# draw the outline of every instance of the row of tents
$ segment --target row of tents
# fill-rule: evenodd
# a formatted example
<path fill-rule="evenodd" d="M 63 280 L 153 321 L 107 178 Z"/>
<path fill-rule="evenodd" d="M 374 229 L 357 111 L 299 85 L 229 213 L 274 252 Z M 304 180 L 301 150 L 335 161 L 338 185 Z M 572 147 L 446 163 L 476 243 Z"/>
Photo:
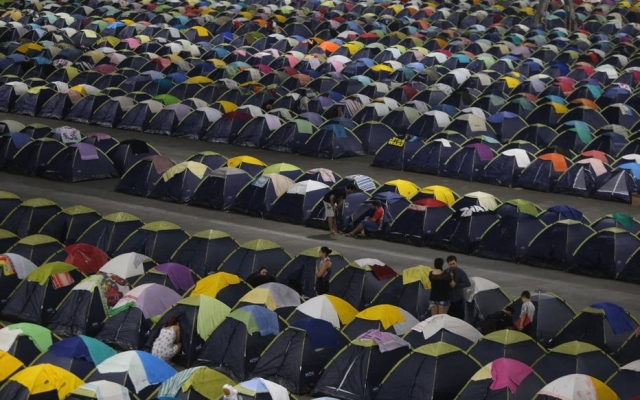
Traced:
<path fill-rule="evenodd" d="M 343 268 L 331 281 L 331 293 L 305 301 L 292 288 L 280 283 L 265 283 L 253 288 L 238 276 L 221 271 L 198 280 L 181 295 L 179 285 L 185 283 L 184 271 L 193 278 L 198 276 L 185 266 L 156 266 L 144 255 L 127 253 L 105 262 L 96 273 L 85 277 L 86 266 L 78 262 L 79 267 L 63 262 L 46 263 L 38 267 L 16 254 L 2 254 L 3 270 L 2 285 L 19 281 L 8 301 L 3 301 L 2 319 L 17 322 L 0 331 L 7 369 L 15 367 L 3 380 L 26 365 L 33 367 L 49 362 L 89 381 L 105 380 L 119 384 L 140 398 L 155 398 L 170 388 L 159 386 L 176 373 L 147 352 L 161 329 L 172 316 L 178 319 L 182 335 L 183 352 L 174 360 L 178 365 L 207 367 L 225 375 L 227 384 L 253 378 L 271 379 L 295 394 L 311 391 L 344 400 L 390 398 L 410 388 L 409 399 L 418 387 L 440 399 L 479 398 L 473 382 L 482 379 L 481 366 L 509 357 L 510 368 L 524 369 L 535 376 L 535 388 L 516 385 L 529 398 L 547 383 L 571 373 L 586 374 L 611 385 L 622 399 L 638 395 L 636 358 L 638 354 L 638 321 L 619 306 L 609 303 L 596 303 L 577 314 L 560 296 L 535 290 L 532 299 L 536 306 L 534 338 L 516 331 L 498 331 L 482 336 L 471 324 L 445 315 L 434 316 L 421 322 L 408 311 L 392 304 L 394 296 L 428 305 L 428 266 L 408 269 L 397 275 L 380 260 L 359 260 Z M 497 284 L 475 276 L 464 296 L 476 322 L 509 304 L 518 311 L 522 305 L 519 299 L 512 302 Z M 41 389 L 42 381 L 7 380 L 0 392 L 20 400 Z M 360 311 L 348 302 L 360 286 L 362 291 L 375 284 L 382 285 L 380 304 L 367 306 Z M 172 385 L 175 392 L 195 390 L 205 397 L 220 390 L 209 385 Z M 39 310 L 35 298 L 44 302 L 39 320 L 32 319 Z M 359 273 L 366 276 L 346 282 L 343 277 Z M 368 360 L 358 368 L 353 368 L 353 359 Z M 315 271 L 315 265 L 299 265 L 295 268 Z M 453 364 L 461 370 L 453 378 L 450 371 Z M 481 396 L 498 395 L 495 387 Z M 421 379 L 422 375 L 443 377 L 430 380 Z"/>
<path fill-rule="evenodd" d="M 439 138 L 431 141 L 407 140 L 391 137 L 378 151 L 372 163 L 376 166 L 437 175 L 514 187 L 570 194 L 629 203 L 639 189 L 640 166 L 636 163 L 640 158 L 631 153 L 614 162 L 599 150 L 589 150 L 573 157 L 552 151 L 537 151 L 522 141 L 502 146 L 498 143 L 480 139 L 466 139 L 461 135 L 456 134 L 461 140 Z M 0 168 L 15 173 L 61 180 L 69 182 L 113 178 L 124 174 L 137 162 L 152 156 L 160 156 L 159 152 L 146 142 L 135 139 L 120 142 L 106 134 L 94 133 L 84 136 L 75 128 L 64 126 L 49 130 L 46 125 L 26 126 L 13 120 L 5 120 L 0 123 L 4 132 L 0 137 Z M 318 151 L 334 154 L 341 151 L 348 152 L 350 147 L 342 142 L 324 140 L 345 128 L 335 123 L 321 126 L 320 130 L 308 144 Z M 186 160 L 211 159 L 210 169 L 237 164 L 233 159 L 226 164 L 221 162 L 227 158 L 208 153 Z M 375 132 L 389 128 L 378 122 L 361 124 L 354 132 L 368 130 L 371 137 L 378 136 Z M 147 174 L 148 161 L 137 166 L 147 175 L 146 187 L 155 184 L 158 174 Z M 127 178 L 140 179 L 137 171 Z M 147 189 L 135 189 L 144 196 Z M 247 172 L 254 175 L 256 168 L 249 168 Z M 257 166 L 263 164 L 258 160 L 254 160 Z M 130 183 L 123 183 L 125 191 Z M 526 130 L 539 128 L 531 125 Z"/>
<path fill-rule="evenodd" d="M 292 288 L 280 283 L 265 283 L 253 289 L 236 275 L 220 271 L 199 280 L 194 271 L 177 264 L 156 265 L 144 255 L 127 253 L 108 261 L 85 249 L 83 258 L 72 259 L 79 267 L 63 262 L 46 263 L 39 267 L 17 254 L 3 254 L 3 287 L 17 283 L 8 300 L 2 302 L 1 318 L 20 322 L 15 329 L 38 323 L 48 326 L 55 336 L 90 335 L 120 351 L 149 350 L 159 331 L 170 317 L 178 317 L 183 335 L 184 354 L 175 361 L 182 365 L 204 364 L 222 371 L 237 381 L 259 374 L 260 362 L 267 355 L 265 378 L 275 379 L 295 393 L 305 392 L 325 363 L 338 353 L 350 340 L 331 346 L 326 342 L 337 327 L 347 339 L 361 343 L 361 335 L 376 329 L 401 336 L 418 354 L 421 347 L 441 341 L 476 360 L 474 372 L 482 365 L 504 355 L 529 365 L 540 375 L 552 380 L 567 373 L 582 372 L 605 380 L 618 369 L 609 353 L 621 362 L 637 356 L 638 322 L 621 308 L 609 303 L 595 304 L 577 314 L 561 297 L 537 290 L 532 299 L 537 307 L 534 335 L 553 350 L 549 353 L 531 337 L 514 331 L 495 332 L 482 338 L 472 325 L 447 316 L 438 316 L 421 323 L 408 311 L 388 303 L 396 302 L 425 308 L 428 303 L 428 267 L 411 268 L 397 276 L 380 260 L 359 260 L 339 271 L 331 281 L 331 294 L 304 301 Z M 509 304 L 519 310 L 520 300 L 512 302 L 496 284 L 481 278 L 472 278 L 472 287 L 466 292 L 470 321 L 476 322 Z M 5 332 L 8 349 L 25 364 L 60 360 L 54 356 L 39 356 L 32 337 L 19 342 L 20 333 Z M 351 303 L 360 286 L 365 297 L 372 285 L 383 286 L 371 305 L 359 312 Z M 316 248 L 288 267 L 313 273 L 315 262 Z M 70 360 L 67 368 L 80 376 L 91 373 L 93 366 Z M 142 398 L 156 388 L 145 391 L 133 384 L 135 391 Z M 308 338 L 295 338 L 296 328 L 307 331 Z M 282 360 L 283 355 L 300 363 L 293 366 Z M 322 358 L 317 352 L 329 350 L 332 355 Z M 345 259 L 334 255 L 337 266 Z M 461 379 L 454 384 L 461 388 L 466 379 Z M 305 351 L 306 343 L 317 351 Z M 97 271 L 85 278 L 84 272 Z M 89 254 L 92 267 L 86 265 Z M 370 345 L 358 351 L 370 351 Z M 367 369 L 364 375 L 376 373 Z M 276 278 L 281 279 L 286 267 Z M 309 375 L 310 368 L 317 372 Z"/>
<path fill-rule="evenodd" d="M 440 138 L 425 142 L 417 140 L 410 141 L 391 139 L 377 151 L 372 166 L 408 171 L 504 186 L 567 194 L 604 200 L 631 203 L 633 196 L 639 193 L 640 167 L 636 161 L 640 159 L 637 154 L 625 155 L 615 161 L 599 150 L 589 150 L 576 155 L 572 153 L 566 154 L 550 149 L 536 151 L 527 141 L 502 146 L 498 143 L 487 142 L 480 139 L 460 140 L 456 141 L 457 134 L 452 134 L 453 138 Z M 538 128 L 532 125 L 524 130 Z"/>
<path fill-rule="evenodd" d="M 322 228 L 326 225 L 323 197 L 333 188 L 355 183 L 359 190 L 348 195 L 338 218 L 342 230 L 351 229 L 370 213 L 370 203 L 376 199 L 383 204 L 385 211 L 382 230 L 370 233 L 371 237 L 420 246 L 427 246 L 462 253 L 626 280 L 635 281 L 638 275 L 638 223 L 630 216 L 619 213 L 605 216 L 591 223 L 580 211 L 564 206 L 558 206 L 543 210 L 531 202 L 519 199 L 503 202 L 488 193 L 476 192 L 460 196 L 444 186 L 429 186 L 421 189 L 407 180 L 394 180 L 381 184 L 369 177 L 361 175 L 339 176 L 329 170 L 320 169 L 304 171 L 290 164 L 275 164 L 262 169 L 260 161 L 246 156 L 237 167 L 225 167 L 225 158 L 216 153 L 203 152 L 175 165 L 171 160 L 157 156 L 142 159 L 124 174 L 116 189 L 120 192 L 225 211 L 231 211 L 273 220 Z"/>

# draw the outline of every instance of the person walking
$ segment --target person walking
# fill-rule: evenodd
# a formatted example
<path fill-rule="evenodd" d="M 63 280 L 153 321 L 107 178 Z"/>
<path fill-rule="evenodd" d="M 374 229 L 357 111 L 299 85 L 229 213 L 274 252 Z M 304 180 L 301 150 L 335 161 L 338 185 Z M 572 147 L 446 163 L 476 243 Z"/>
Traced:
<path fill-rule="evenodd" d="M 530 336 L 533 336 L 533 323 L 535 316 L 535 305 L 531 301 L 531 297 L 530 292 L 525 290 L 521 295 L 521 299 L 522 303 L 520 316 L 516 322 L 516 329 Z"/>
<path fill-rule="evenodd" d="M 315 291 L 317 295 L 327 294 L 329 291 L 329 279 L 330 281 L 332 263 L 329 256 L 333 251 L 329 248 L 325 246 L 320 248 L 318 253 L 319 259 L 318 264 L 316 268 L 316 278 Z"/>
<path fill-rule="evenodd" d="M 457 264 L 457 258 L 453 255 L 448 255 L 447 260 L 448 267 L 444 272 L 450 275 L 453 282 L 451 291 L 450 292 L 450 306 L 448 312 L 449 315 L 460 319 L 465 319 L 465 310 L 464 289 L 471 286 L 470 280 L 467 275 Z"/>
<path fill-rule="evenodd" d="M 431 316 L 442 314 L 447 314 L 450 304 L 450 292 L 453 282 L 450 275 L 443 271 L 444 259 L 440 258 L 436 258 L 434 261 L 434 269 L 429 274 L 429 279 L 431 283 L 431 288 L 429 300 L 429 304 Z"/>
<path fill-rule="evenodd" d="M 328 222 L 330 233 L 333 235 L 338 234 L 338 227 L 336 217 L 338 210 L 342 208 L 344 202 L 348 194 L 355 192 L 355 184 L 350 183 L 343 187 L 335 188 L 326 193 L 323 198 L 323 202 L 325 211 L 325 216 Z"/>

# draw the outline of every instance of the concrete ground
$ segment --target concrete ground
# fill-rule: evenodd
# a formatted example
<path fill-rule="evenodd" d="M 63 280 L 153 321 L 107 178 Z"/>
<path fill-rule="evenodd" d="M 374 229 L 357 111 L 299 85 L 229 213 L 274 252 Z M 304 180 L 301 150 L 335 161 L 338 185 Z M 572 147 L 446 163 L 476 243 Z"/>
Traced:
<path fill-rule="evenodd" d="M 130 196 L 115 192 L 116 180 L 99 181 L 71 184 L 36 178 L 29 178 L 0 172 L 0 189 L 15 193 L 24 198 L 45 197 L 55 201 L 64 207 L 80 204 L 90 207 L 104 214 L 123 211 L 136 215 L 146 222 L 165 220 L 178 224 L 191 234 L 206 229 L 217 229 L 229 233 L 241 243 L 258 238 L 270 239 L 280 244 L 293 255 L 310 247 L 326 245 L 338 251 L 351 260 L 367 257 L 380 259 L 398 271 L 416 265 L 431 265 L 434 258 L 448 255 L 440 251 L 368 239 L 332 238 L 324 231 L 245 216 Z M 559 204 L 564 204 L 580 209 L 592 220 L 613 212 L 622 212 L 640 218 L 640 208 L 625 204 L 501 187 L 370 167 L 371 156 L 334 160 L 319 159 L 254 149 L 146 134 L 9 114 L 0 114 L 0 119 L 12 119 L 26 124 L 38 122 L 54 127 L 68 125 L 78 128 L 83 133 L 100 132 L 107 133 L 120 140 L 135 138 L 147 141 L 163 154 L 179 162 L 200 151 L 209 150 L 218 152 L 228 157 L 246 154 L 259 158 L 268 164 L 282 162 L 295 164 L 304 170 L 320 167 L 329 168 L 342 175 L 358 173 L 368 175 L 382 183 L 394 179 L 408 179 L 422 187 L 435 184 L 445 185 L 460 194 L 476 191 L 491 192 L 503 201 L 518 198 L 529 200 L 544 208 Z M 497 283 L 513 298 L 523 290 L 543 289 L 560 295 L 578 311 L 594 303 L 604 301 L 617 303 L 640 318 L 640 285 L 587 277 L 511 263 L 459 255 L 459 265 L 471 276 L 481 276 Z"/>

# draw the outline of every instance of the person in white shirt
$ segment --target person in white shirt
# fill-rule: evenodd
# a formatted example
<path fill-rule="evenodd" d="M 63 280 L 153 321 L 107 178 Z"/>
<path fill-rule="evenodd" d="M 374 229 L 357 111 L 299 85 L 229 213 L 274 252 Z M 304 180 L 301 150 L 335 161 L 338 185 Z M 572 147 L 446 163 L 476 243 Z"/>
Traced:
<path fill-rule="evenodd" d="M 531 301 L 531 296 L 529 291 L 523 291 L 521 295 L 522 304 L 520 316 L 516 322 L 516 329 L 532 337 L 533 330 L 532 329 L 535 316 L 535 305 Z"/>

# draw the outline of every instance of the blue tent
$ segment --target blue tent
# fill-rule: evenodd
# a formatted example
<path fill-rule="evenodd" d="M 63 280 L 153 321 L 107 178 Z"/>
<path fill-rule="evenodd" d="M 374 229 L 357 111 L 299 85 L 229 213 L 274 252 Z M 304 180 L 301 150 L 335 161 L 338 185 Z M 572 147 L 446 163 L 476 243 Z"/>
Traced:
<path fill-rule="evenodd" d="M 239 192 L 254 179 L 250 174 L 240 168 L 226 167 L 222 167 L 211 172 L 198 186 L 190 202 L 191 205 L 198 205 L 219 210 L 228 210 L 234 203 Z"/>
<path fill-rule="evenodd" d="M 586 197 L 590 197 L 595 191 L 597 187 L 599 187 L 608 180 L 611 169 L 605 164 L 596 159 L 591 162 L 598 163 L 605 169 L 603 173 L 597 172 L 593 164 L 587 160 L 583 160 L 577 162 L 566 170 L 559 178 L 554 188 L 554 192 L 559 193 L 564 193 Z"/>
<path fill-rule="evenodd" d="M 70 337 L 52 344 L 48 349 L 35 359 L 31 365 L 50 364 L 60 367 L 78 376 L 86 376 L 99 364 L 110 357 L 116 354 L 115 350 L 99 341 L 90 337 L 80 335 Z"/>
<path fill-rule="evenodd" d="M 311 136 L 315 127 L 311 122 L 304 119 L 292 119 L 270 133 L 270 134 L 264 141 L 261 148 L 282 152 L 297 153 L 303 145 Z"/>
<path fill-rule="evenodd" d="M 445 163 L 454 153 L 460 149 L 459 145 L 447 139 L 435 139 L 428 142 L 414 153 L 412 157 L 405 163 L 405 170 L 409 171 L 429 174 L 434 175 L 439 175 Z"/>
<path fill-rule="evenodd" d="M 115 190 L 124 193 L 145 197 L 149 195 L 164 172 L 176 164 L 166 156 L 157 155 L 153 155 L 141 159 L 128 169 L 121 178 Z"/>
<path fill-rule="evenodd" d="M 478 256 L 516 262 L 520 261 L 527 251 L 530 241 L 545 228 L 545 224 L 539 220 L 536 216 L 523 212 L 516 212 L 515 215 L 502 215 L 501 218 L 485 231 L 473 253 Z"/>
<path fill-rule="evenodd" d="M 195 194 L 196 190 L 199 186 L 213 171 L 205 165 L 194 161 L 188 161 L 173 166 L 163 173 L 147 197 L 180 203 L 189 203 Z"/>
<path fill-rule="evenodd" d="M 382 145 L 377 151 L 371 165 L 377 167 L 399 170 L 404 170 L 406 165 L 416 152 L 427 143 L 415 138 L 408 140 L 403 140 L 395 138 L 391 138 L 387 143 Z"/>
<path fill-rule="evenodd" d="M 409 244 L 417 246 L 422 246 L 429 245 L 430 241 L 437 229 L 454 211 L 451 207 L 435 199 L 423 199 L 415 201 L 411 204 L 395 218 L 389 227 L 386 238 L 391 241 Z"/>
<path fill-rule="evenodd" d="M 478 181 L 485 182 L 490 184 L 513 187 L 519 178 L 522 172 L 534 157 L 524 149 L 510 149 L 502 152 L 497 155 L 486 165 L 478 177 Z"/>
<path fill-rule="evenodd" d="M 227 158 L 224 156 L 218 153 L 210 151 L 203 151 L 193 155 L 184 161 L 192 161 L 200 163 L 205 165 L 211 169 L 211 170 L 215 170 L 219 168 L 224 167 L 227 162 Z"/>
<path fill-rule="evenodd" d="M 289 187 L 275 202 L 270 210 L 266 213 L 265 217 L 269 219 L 297 224 L 304 224 L 311 216 L 316 205 L 321 204 L 324 195 L 330 191 L 330 187 L 320 182 L 308 180 L 296 183 Z"/>
<path fill-rule="evenodd" d="M 121 142 L 115 147 L 109 151 L 108 156 L 113 162 L 116 169 L 120 175 L 124 175 L 125 172 L 138 161 L 149 156 L 155 155 L 159 155 L 160 153 L 150 145 L 143 141 L 136 139 L 129 139 Z"/>
<path fill-rule="evenodd" d="M 302 155 L 324 158 L 334 159 L 365 154 L 362 144 L 355 134 L 342 126 L 337 124 L 331 124 L 323 126 L 310 137 L 302 146 L 299 153 Z"/>
<path fill-rule="evenodd" d="M 480 206 L 473 206 L 469 207 L 464 207 L 453 214 L 442 223 L 438 228 L 430 243 L 431 247 L 439 248 L 466 254 L 470 254 L 489 227 L 499 220 L 499 215 Z"/>
<path fill-rule="evenodd" d="M 110 158 L 105 155 L 101 150 L 90 144 L 81 142 L 81 143 L 72 144 L 61 150 L 51 158 L 41 175 L 45 178 L 54 179 L 69 182 L 76 182 L 115 178 L 119 176 Z"/>
<path fill-rule="evenodd" d="M 232 206 L 232 210 L 255 216 L 264 216 L 271 208 L 278 197 L 285 193 L 288 188 L 294 184 L 292 180 L 280 174 L 265 174 L 257 177 L 250 183 L 245 186 L 238 194 Z"/>
<path fill-rule="evenodd" d="M 611 278 L 615 278 L 620 271 L 624 270 L 630 257 L 640 245 L 640 239 L 636 236 L 626 230 L 618 228 L 606 228 L 589 236 L 576 250 L 573 255 L 573 262 L 568 265 L 569 271 L 579 273 Z"/>
<path fill-rule="evenodd" d="M 397 136 L 395 131 L 389 126 L 383 123 L 376 121 L 368 121 L 359 125 L 351 131 L 358 137 L 361 142 L 363 149 L 366 154 L 376 154 L 381 147 Z"/>
<path fill-rule="evenodd" d="M 67 146 L 61 142 L 50 138 L 43 138 L 30 142 L 25 145 L 16 153 L 11 161 L 5 167 L 9 172 L 32 176 L 41 176 L 44 171 L 53 157 Z"/>
<path fill-rule="evenodd" d="M 488 146 L 476 143 L 463 146 L 457 151 L 445 162 L 443 171 L 441 171 L 441 175 L 461 179 L 473 181 L 477 180 L 481 175 L 485 167 L 495 156 L 495 152 Z"/>
<path fill-rule="evenodd" d="M 9 164 L 17 152 L 23 147 L 34 140 L 28 135 L 24 133 L 18 132 L 10 132 L 0 136 L 0 168 L 4 169 L 5 166 Z"/>
<path fill-rule="evenodd" d="M 555 206 L 549 207 L 546 211 L 542 212 L 538 217 L 541 221 L 548 225 L 561 220 L 568 219 L 578 221 L 586 224 L 590 224 L 590 221 L 585 217 L 581 211 L 571 207 L 564 205 L 557 205 Z"/>
<path fill-rule="evenodd" d="M 529 244 L 523 257 L 522 262 L 533 265 L 548 268 L 564 270 L 572 263 L 573 254 L 586 238 L 596 232 L 587 225 L 575 220 L 562 220 L 553 223 L 542 230 L 533 238 Z"/>
<path fill-rule="evenodd" d="M 598 186 L 592 196 L 593 198 L 627 203 L 631 203 L 631 198 L 633 194 L 638 192 L 638 186 L 634 177 L 628 170 L 622 169 L 615 169 L 610 174 L 607 181 Z"/>
<path fill-rule="evenodd" d="M 537 158 L 527 167 L 522 172 L 516 183 L 517 187 L 533 190 L 544 191 L 549 192 L 553 190 L 558 179 L 561 175 L 572 163 L 559 154 L 546 154 L 543 156 L 551 156 L 552 159 L 546 158 Z M 561 161 L 564 160 L 564 165 Z"/>
<path fill-rule="evenodd" d="M 637 236 L 640 231 L 640 222 L 635 219 L 631 216 L 626 214 L 620 213 L 614 213 L 602 217 L 591 224 L 591 228 L 595 231 L 599 231 L 608 228 L 614 227 L 623 229 L 628 231 Z"/>

